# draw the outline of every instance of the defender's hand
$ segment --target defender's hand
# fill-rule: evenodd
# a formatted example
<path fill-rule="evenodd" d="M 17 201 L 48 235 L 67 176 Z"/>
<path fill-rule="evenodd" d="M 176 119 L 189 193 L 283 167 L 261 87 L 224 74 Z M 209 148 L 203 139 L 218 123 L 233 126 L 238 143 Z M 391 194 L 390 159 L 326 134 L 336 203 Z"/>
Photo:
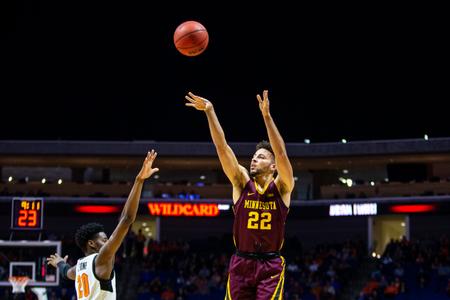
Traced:
<path fill-rule="evenodd" d="M 152 151 L 148 153 L 144 161 L 141 169 L 137 176 L 137 179 L 141 180 L 145 180 L 151 176 L 155 173 L 159 171 L 159 169 L 157 168 L 152 168 L 152 165 L 158 153 L 153 150 Z"/>

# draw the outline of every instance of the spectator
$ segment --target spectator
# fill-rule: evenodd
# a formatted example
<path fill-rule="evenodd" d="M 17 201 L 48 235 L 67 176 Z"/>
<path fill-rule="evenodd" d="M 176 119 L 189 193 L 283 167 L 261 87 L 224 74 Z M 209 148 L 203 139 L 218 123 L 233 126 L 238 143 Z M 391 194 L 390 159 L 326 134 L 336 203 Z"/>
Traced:
<path fill-rule="evenodd" d="M 144 247 L 146 239 L 142 232 L 142 229 L 139 229 L 138 234 L 135 239 L 135 243 L 136 259 L 138 262 L 142 260 L 144 251 Z"/>

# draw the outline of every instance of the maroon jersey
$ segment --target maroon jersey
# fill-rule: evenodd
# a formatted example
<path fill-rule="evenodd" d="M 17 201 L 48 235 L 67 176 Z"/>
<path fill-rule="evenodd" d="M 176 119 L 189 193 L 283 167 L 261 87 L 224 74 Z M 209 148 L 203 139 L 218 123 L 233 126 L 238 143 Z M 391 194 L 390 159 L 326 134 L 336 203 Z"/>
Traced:
<path fill-rule="evenodd" d="M 235 216 L 233 230 L 235 246 L 240 252 L 252 252 L 256 253 L 267 252 L 275 252 L 281 249 L 284 241 L 285 221 L 289 210 L 284 203 L 273 179 L 261 194 L 256 188 L 255 183 L 251 178 L 247 183 L 242 191 L 241 196 L 233 207 Z"/>

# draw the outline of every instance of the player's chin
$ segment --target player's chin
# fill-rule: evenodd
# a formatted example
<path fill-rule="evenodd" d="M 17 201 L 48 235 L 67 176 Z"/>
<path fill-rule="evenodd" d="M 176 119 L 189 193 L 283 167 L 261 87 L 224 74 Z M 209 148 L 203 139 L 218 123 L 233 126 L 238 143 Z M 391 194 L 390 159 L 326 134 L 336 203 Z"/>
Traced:
<path fill-rule="evenodd" d="M 257 170 L 251 169 L 250 168 L 250 173 L 249 171 L 250 176 L 256 176 L 258 174 Z"/>

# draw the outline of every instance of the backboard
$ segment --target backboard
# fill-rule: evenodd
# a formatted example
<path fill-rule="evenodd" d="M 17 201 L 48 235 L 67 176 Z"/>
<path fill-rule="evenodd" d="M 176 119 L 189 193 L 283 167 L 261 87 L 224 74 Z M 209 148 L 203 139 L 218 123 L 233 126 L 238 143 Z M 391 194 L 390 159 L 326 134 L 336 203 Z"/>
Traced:
<path fill-rule="evenodd" d="M 31 279 L 28 284 L 28 286 L 59 286 L 59 271 L 51 266 L 47 265 L 46 259 L 50 254 L 61 253 L 61 241 L 6 241 L 0 240 L 0 286 L 11 286 L 7 279 L 11 276 L 27 276 Z"/>

